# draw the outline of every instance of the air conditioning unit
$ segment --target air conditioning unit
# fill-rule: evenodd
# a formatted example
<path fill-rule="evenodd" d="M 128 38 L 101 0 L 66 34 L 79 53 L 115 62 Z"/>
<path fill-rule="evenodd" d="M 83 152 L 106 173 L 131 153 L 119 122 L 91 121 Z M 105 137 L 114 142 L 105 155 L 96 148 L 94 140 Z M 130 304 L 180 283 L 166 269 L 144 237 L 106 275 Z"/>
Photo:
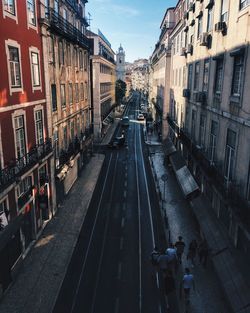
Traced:
<path fill-rule="evenodd" d="M 189 100 L 190 96 L 190 89 L 183 89 L 183 97 L 188 98 Z"/>
<path fill-rule="evenodd" d="M 188 44 L 186 51 L 187 55 L 188 53 L 192 54 L 193 52 L 193 45 L 192 44 Z"/>
<path fill-rule="evenodd" d="M 226 23 L 224 22 L 219 22 L 215 24 L 215 31 L 218 32 L 224 32 L 226 29 Z"/>
<path fill-rule="evenodd" d="M 181 56 L 185 56 L 186 54 L 186 50 L 188 50 L 184 47 L 182 47 L 181 50 L 180 54 Z"/>
<path fill-rule="evenodd" d="M 208 46 L 209 44 L 209 34 L 205 32 L 201 34 L 200 37 L 200 46 Z"/>
<path fill-rule="evenodd" d="M 189 5 L 189 9 L 187 9 L 191 12 L 194 12 L 195 6 L 195 4 L 194 3 L 190 3 Z"/>

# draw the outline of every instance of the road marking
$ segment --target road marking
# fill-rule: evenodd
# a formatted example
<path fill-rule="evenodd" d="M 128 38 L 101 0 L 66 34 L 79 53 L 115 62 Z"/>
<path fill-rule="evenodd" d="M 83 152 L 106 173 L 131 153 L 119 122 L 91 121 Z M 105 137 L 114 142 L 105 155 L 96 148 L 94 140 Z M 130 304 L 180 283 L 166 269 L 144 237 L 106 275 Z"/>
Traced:
<path fill-rule="evenodd" d="M 138 213 L 138 234 L 139 252 L 138 254 L 139 258 L 138 262 L 139 264 L 139 313 L 141 313 L 142 309 L 142 263 L 141 256 L 142 252 L 141 241 L 141 211 L 140 204 L 139 185 L 138 164 L 137 162 L 138 158 L 137 153 L 135 148 L 135 158 L 136 176 L 137 194 Z M 135 146 L 137 146 L 137 140 L 136 131 L 135 133 L 135 138 L 134 143 L 135 141 Z"/>
<path fill-rule="evenodd" d="M 126 218 L 122 217 L 121 225 L 122 229 L 124 227 L 125 219 Z"/>
<path fill-rule="evenodd" d="M 127 187 L 127 180 L 125 180 L 124 185 L 124 187 Z"/>
<path fill-rule="evenodd" d="M 118 275 L 117 276 L 120 281 L 121 277 L 122 264 L 123 263 L 119 262 L 118 267 Z"/>
<path fill-rule="evenodd" d="M 122 250 L 123 249 L 124 239 L 122 236 L 120 239 L 120 250 Z"/>
<path fill-rule="evenodd" d="M 126 171 L 125 173 L 125 178 L 127 178 L 127 174 L 128 175 Z"/>
<path fill-rule="evenodd" d="M 124 189 L 124 197 L 126 200 L 127 193 L 126 189 L 125 191 Z"/>
<path fill-rule="evenodd" d="M 119 298 L 116 298 L 115 307 L 115 313 L 118 313 L 119 311 L 119 305 L 120 301 Z"/>
<path fill-rule="evenodd" d="M 99 213 L 103 196 L 107 180 L 109 173 L 111 162 L 113 156 L 113 152 L 110 156 L 110 160 L 109 161 L 107 170 L 103 186 L 101 194 L 99 201 L 97 210 L 94 222 L 92 229 L 90 238 L 89 240 L 87 249 L 85 257 L 82 268 L 77 286 L 73 301 L 71 309 L 71 313 L 73 312 L 76 304 L 77 296 L 79 292 L 80 286 L 82 279 L 85 267 L 89 252 L 92 241 L 93 236 L 95 227 L 97 222 L 97 220 Z M 118 158 L 118 153 L 117 155 L 117 160 Z"/>
<path fill-rule="evenodd" d="M 123 203 L 123 211 L 127 210 L 126 209 L 126 205 L 127 204 Z"/>

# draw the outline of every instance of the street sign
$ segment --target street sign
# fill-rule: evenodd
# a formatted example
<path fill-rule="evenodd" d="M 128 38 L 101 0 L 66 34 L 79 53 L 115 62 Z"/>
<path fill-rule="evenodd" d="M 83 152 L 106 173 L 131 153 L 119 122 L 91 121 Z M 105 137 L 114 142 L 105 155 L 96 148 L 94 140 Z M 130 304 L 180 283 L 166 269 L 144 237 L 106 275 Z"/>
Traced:
<path fill-rule="evenodd" d="M 161 177 L 162 181 L 164 181 L 164 182 L 168 180 L 168 175 L 167 174 L 163 174 Z"/>

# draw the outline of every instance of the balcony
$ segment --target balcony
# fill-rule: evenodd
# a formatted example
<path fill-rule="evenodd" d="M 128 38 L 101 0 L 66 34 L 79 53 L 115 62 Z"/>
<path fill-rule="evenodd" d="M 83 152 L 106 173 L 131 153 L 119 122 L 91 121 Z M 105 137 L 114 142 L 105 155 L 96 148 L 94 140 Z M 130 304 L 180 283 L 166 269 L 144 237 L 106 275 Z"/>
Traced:
<path fill-rule="evenodd" d="M 47 156 L 52 152 L 52 148 L 51 141 L 50 139 L 47 139 L 43 144 L 32 147 L 29 152 L 20 158 L 19 159 L 15 159 L 10 161 L 7 167 L 6 167 L 0 171 L 0 190 L 2 190 L 19 178 L 20 176 L 31 168 L 38 162 Z"/>
<path fill-rule="evenodd" d="M 107 60 L 115 65 L 116 63 L 113 57 L 104 52 L 103 53 L 99 53 L 100 57 L 101 56 Z"/>
<path fill-rule="evenodd" d="M 45 23 L 49 25 L 51 29 L 60 35 L 64 36 L 66 38 L 76 44 L 78 44 L 82 46 L 87 49 L 91 48 L 90 47 L 90 40 L 80 31 L 65 19 L 61 16 L 54 10 L 50 8 L 46 14 L 45 19 L 41 19 L 40 23 Z"/>
<path fill-rule="evenodd" d="M 167 116 L 167 120 L 169 124 L 169 126 L 173 129 L 176 134 L 179 134 L 179 131 L 180 129 L 176 122 L 169 116 Z"/>

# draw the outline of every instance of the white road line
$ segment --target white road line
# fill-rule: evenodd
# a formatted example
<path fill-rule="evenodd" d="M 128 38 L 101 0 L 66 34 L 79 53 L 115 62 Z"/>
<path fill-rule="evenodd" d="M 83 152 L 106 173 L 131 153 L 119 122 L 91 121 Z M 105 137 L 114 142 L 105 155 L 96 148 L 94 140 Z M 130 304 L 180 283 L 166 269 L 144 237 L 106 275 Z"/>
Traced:
<path fill-rule="evenodd" d="M 75 295 L 73 301 L 71 309 L 71 313 L 73 312 L 76 304 L 77 296 L 78 295 L 80 286 L 86 263 L 89 252 L 90 247 L 92 240 L 93 235 L 96 224 L 100 209 L 103 196 L 109 171 L 113 154 L 111 154 L 104 182 L 101 194 L 98 205 L 97 211 L 94 222 L 91 234 L 88 245 L 85 257 L 82 268 L 77 286 Z"/>
<path fill-rule="evenodd" d="M 139 251 L 138 255 L 139 257 L 139 261 L 138 259 L 139 265 L 139 313 L 141 313 L 142 307 L 142 271 L 141 248 L 141 211 L 140 204 L 139 185 L 138 170 L 138 166 L 137 162 L 138 158 L 137 153 L 135 148 L 135 157 L 136 175 L 137 193 L 138 214 L 138 235 Z M 136 141 L 137 143 L 136 131 L 135 133 L 135 146 L 137 146 Z"/>
<path fill-rule="evenodd" d="M 123 216 L 121 222 L 121 227 L 124 228 L 125 220 L 125 218 Z"/>
<path fill-rule="evenodd" d="M 117 277 L 120 281 L 121 277 L 122 264 L 123 263 L 119 262 L 118 267 L 118 273 Z"/>
<path fill-rule="evenodd" d="M 124 187 L 127 187 L 127 180 L 125 180 L 124 185 Z"/>
<path fill-rule="evenodd" d="M 127 195 L 127 191 L 125 189 L 123 194 L 125 199 L 126 199 Z"/>
<path fill-rule="evenodd" d="M 125 178 L 127 178 L 127 172 L 125 172 Z"/>
<path fill-rule="evenodd" d="M 124 212 L 126 209 L 126 204 L 124 202 L 122 207 L 123 209 Z"/>
<path fill-rule="evenodd" d="M 123 249 L 124 239 L 122 236 L 120 239 L 120 250 L 122 250 Z"/>
<path fill-rule="evenodd" d="M 119 305 L 120 301 L 119 298 L 116 298 L 115 305 L 115 313 L 118 313 L 119 311 Z"/>

